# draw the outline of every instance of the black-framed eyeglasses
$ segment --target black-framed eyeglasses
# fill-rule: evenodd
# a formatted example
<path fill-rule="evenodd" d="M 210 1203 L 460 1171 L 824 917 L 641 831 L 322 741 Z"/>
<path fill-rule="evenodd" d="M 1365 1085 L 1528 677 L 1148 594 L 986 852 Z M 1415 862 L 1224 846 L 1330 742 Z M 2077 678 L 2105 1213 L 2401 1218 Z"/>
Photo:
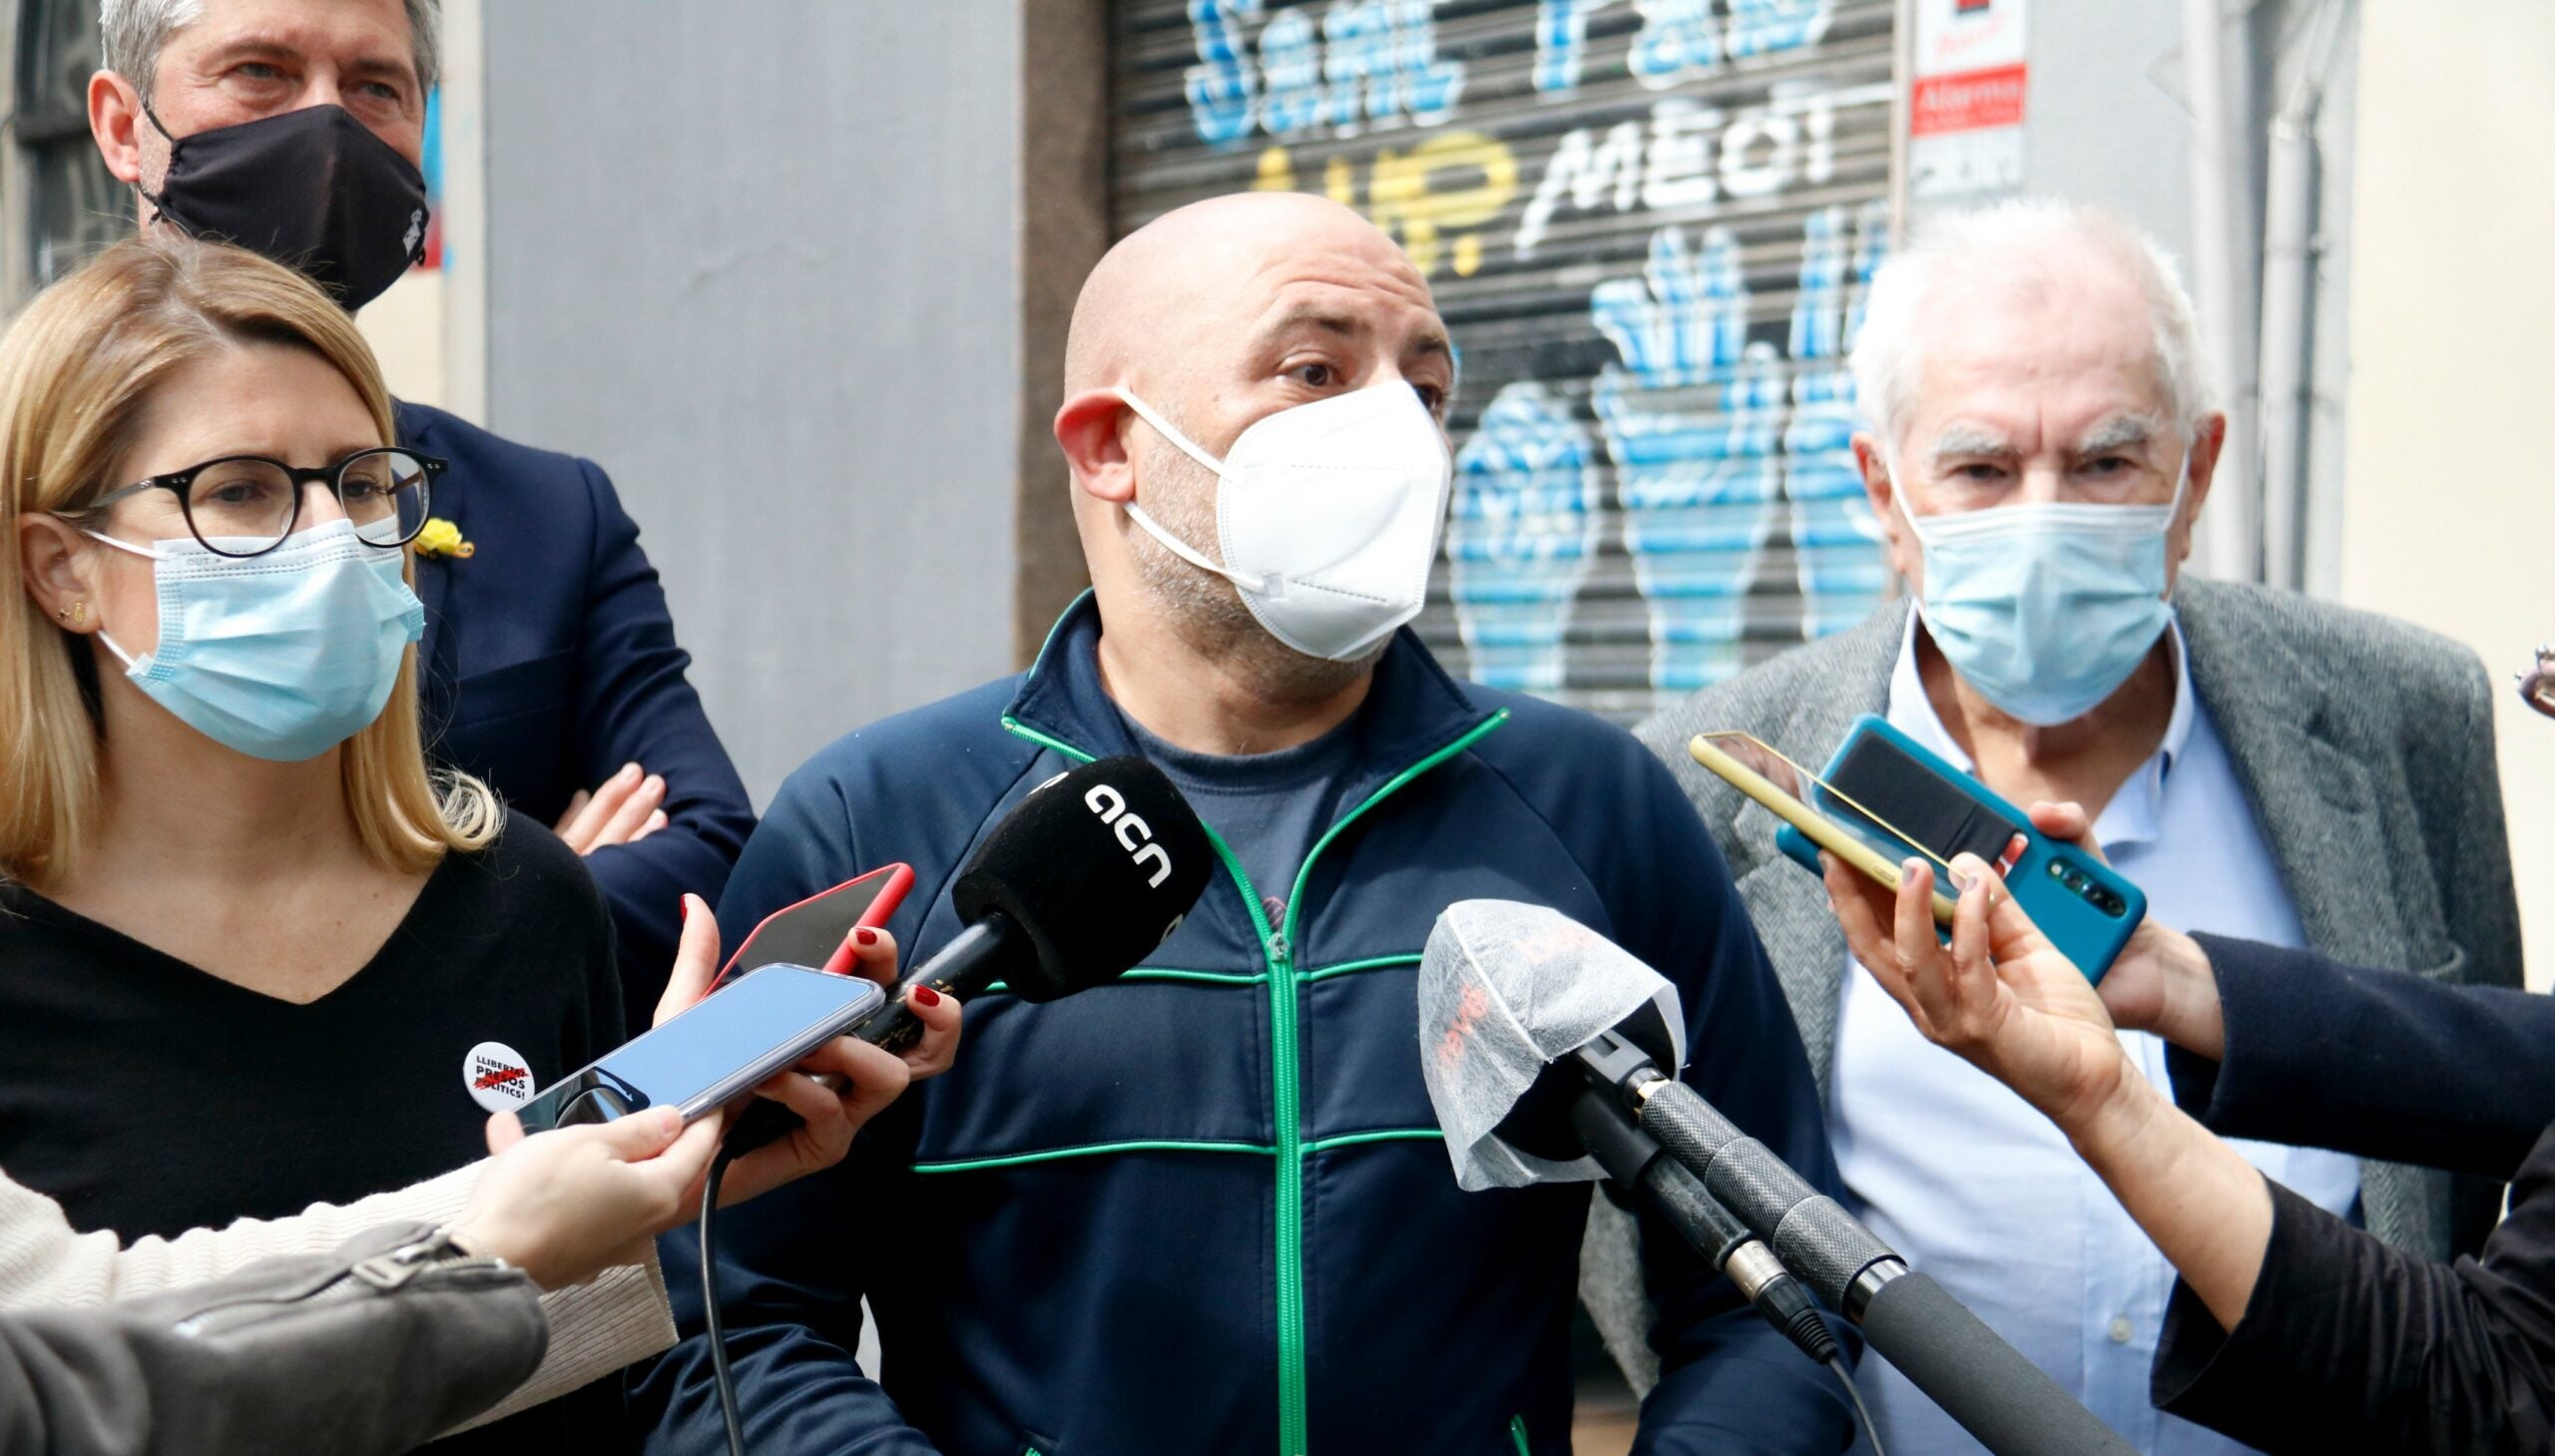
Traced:
<path fill-rule="evenodd" d="M 385 549 L 398 548 L 416 537 L 429 517 L 431 479 L 448 468 L 448 461 L 393 447 L 373 447 L 353 453 L 327 466 L 298 468 L 267 457 L 249 455 L 221 457 L 183 470 L 150 477 L 102 495 L 90 509 L 102 511 L 121 499 L 152 489 L 164 489 L 177 496 L 192 536 L 209 550 L 226 557 L 252 558 L 275 550 L 294 532 L 306 487 L 323 484 L 332 492 L 362 542 Z"/>
<path fill-rule="evenodd" d="M 2542 646 L 2537 649 L 2531 670 L 2518 675 L 2518 690 L 2525 703 L 2542 714 L 2555 718 L 2555 648 Z"/>

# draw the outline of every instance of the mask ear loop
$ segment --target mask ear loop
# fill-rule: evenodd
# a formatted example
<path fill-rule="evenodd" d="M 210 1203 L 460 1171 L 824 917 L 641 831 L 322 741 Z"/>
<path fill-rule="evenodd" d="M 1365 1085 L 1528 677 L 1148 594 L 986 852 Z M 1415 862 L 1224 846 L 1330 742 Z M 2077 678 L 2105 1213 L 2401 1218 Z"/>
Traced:
<path fill-rule="evenodd" d="M 160 552 L 112 537 L 91 528 L 82 527 L 82 532 L 99 543 L 157 563 L 166 559 Z M 103 625 L 103 608 L 97 636 L 130 674 L 138 665 L 140 660 L 122 648 Z"/>
<path fill-rule="evenodd" d="M 167 221 L 185 231 L 184 225 L 178 224 L 168 215 L 162 202 L 166 189 L 166 177 L 161 195 L 154 195 L 144 188 L 138 174 L 133 186 L 136 196 L 152 206 L 155 221 Z M 175 167 L 175 149 L 179 142 L 160 121 L 147 100 L 141 108 L 154 129 L 159 131 L 171 149 L 170 167 Z"/>
<path fill-rule="evenodd" d="M 1246 590 L 1272 597 L 1283 596 L 1283 580 L 1249 575 L 1213 561 L 1169 531 L 1139 505 L 1130 500 L 1122 509 L 1167 549 L 1198 568 L 1228 580 Z M 1155 431 L 1222 481 L 1225 476 L 1225 464 L 1202 449 L 1133 392 L 1120 386 L 1109 391 L 1152 427 Z"/>

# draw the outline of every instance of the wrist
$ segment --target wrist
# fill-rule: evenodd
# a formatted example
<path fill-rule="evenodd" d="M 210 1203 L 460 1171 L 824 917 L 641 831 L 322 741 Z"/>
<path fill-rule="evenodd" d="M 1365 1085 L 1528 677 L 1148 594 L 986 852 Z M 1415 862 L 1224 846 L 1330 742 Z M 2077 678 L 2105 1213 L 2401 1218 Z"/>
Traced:
<path fill-rule="evenodd" d="M 2160 927 L 2158 954 L 2163 976 L 2162 1011 L 2154 1031 L 2175 1046 L 2213 1061 L 2223 1060 L 2225 1049 L 2224 1015 L 2215 972 L 2205 950 L 2188 934 Z"/>
<path fill-rule="evenodd" d="M 2085 1160 L 2099 1166 L 2102 1154 L 2135 1141 L 2145 1130 L 2163 1104 L 2161 1097 L 2124 1051 L 2110 1063 L 2104 1076 L 2059 1107 L 2044 1110 Z"/>

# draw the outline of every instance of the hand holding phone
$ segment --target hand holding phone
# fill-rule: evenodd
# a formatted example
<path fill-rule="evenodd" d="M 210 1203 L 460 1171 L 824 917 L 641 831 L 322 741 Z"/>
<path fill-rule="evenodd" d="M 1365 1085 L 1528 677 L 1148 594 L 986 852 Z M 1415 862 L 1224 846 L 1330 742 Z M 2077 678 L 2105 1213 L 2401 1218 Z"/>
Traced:
<path fill-rule="evenodd" d="M 1898 864 L 1911 856 L 1928 862 L 1937 883 L 1959 887 L 1948 866 L 1961 855 L 1972 855 L 2001 872 L 2016 904 L 2059 951 L 2073 961 L 2089 981 L 2098 982 L 2145 918 L 2144 892 L 2088 850 L 2041 832 L 2028 814 L 1873 714 L 1858 718 L 1822 773 L 1811 775 L 1791 765 L 1790 792 L 1741 763 L 1717 742 L 1745 734 L 1699 734 L 1689 753 L 1779 814 L 1777 846 L 1810 873 L 1820 874 L 1819 851 L 1824 849 L 1892 891 L 1899 886 Z M 1930 899 L 1937 926 L 1950 926 L 1953 903 L 1938 890 Z M 1733 766 L 1759 781 L 1754 785 L 1729 771 Z"/>
<path fill-rule="evenodd" d="M 876 982 L 795 965 L 771 964 L 736 977 L 689 1009 L 540 1092 L 518 1112 L 527 1131 L 613 1120 L 647 1108 L 671 1106 L 690 1122 L 747 1093 L 883 1007 L 886 996 Z"/>

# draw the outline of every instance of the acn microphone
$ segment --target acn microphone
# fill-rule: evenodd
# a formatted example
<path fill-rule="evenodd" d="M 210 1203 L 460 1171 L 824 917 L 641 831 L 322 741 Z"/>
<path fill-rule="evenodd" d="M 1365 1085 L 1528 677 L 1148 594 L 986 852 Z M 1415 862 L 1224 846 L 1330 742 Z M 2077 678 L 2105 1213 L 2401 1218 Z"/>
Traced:
<path fill-rule="evenodd" d="M 1582 1105 L 1585 1092 L 1654 1140 L 1828 1304 L 1860 1327 L 1868 1344 L 1997 1456 L 2130 1456 L 2131 1447 L 1929 1278 L 1672 1075 L 1681 1051 L 1648 1023 L 1676 1024 L 1674 987 L 1655 971 L 1558 911 L 1513 901 L 1459 901 L 1440 914 L 1418 976 L 1423 1073 L 1463 1187 L 1472 1189 L 1597 1176 L 1597 1169 L 1535 1156 L 1511 1140 L 1551 1144 L 1544 1120 Z"/>
<path fill-rule="evenodd" d="M 1114 979 L 1154 950 L 1181 924 L 1207 884 L 1215 858 L 1204 829 L 1180 790 L 1151 762 L 1131 754 L 1088 762 L 1042 782 L 996 825 L 977 849 L 951 890 L 952 907 L 965 925 L 942 948 L 901 977 L 884 1007 L 845 1031 L 893 1052 L 908 1046 L 922 1031 L 905 998 L 916 985 L 968 1000 L 997 982 L 1026 1001 L 1047 1002 Z M 725 1146 L 734 1155 L 787 1133 L 798 1120 L 777 1103 L 760 1099 L 741 1120 Z"/>

